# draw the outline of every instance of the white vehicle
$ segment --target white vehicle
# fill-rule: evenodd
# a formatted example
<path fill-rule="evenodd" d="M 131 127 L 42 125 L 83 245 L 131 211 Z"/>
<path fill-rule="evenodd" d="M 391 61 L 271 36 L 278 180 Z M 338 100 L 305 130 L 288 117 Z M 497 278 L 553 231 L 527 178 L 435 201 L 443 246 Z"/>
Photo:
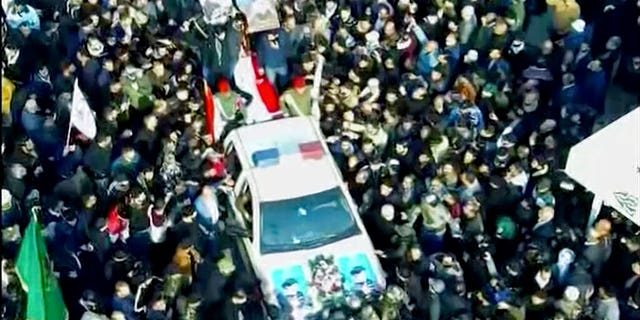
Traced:
<path fill-rule="evenodd" d="M 262 282 L 262 290 L 268 303 L 290 312 L 294 319 L 302 319 L 305 315 L 318 312 L 325 297 L 374 294 L 385 288 L 384 275 L 371 243 L 340 173 L 314 120 L 308 116 L 275 120 L 238 128 L 230 133 L 225 140 L 225 153 L 227 165 L 231 166 L 236 183 L 234 187 L 232 205 L 235 216 L 252 236 L 243 240 L 253 269 Z"/>

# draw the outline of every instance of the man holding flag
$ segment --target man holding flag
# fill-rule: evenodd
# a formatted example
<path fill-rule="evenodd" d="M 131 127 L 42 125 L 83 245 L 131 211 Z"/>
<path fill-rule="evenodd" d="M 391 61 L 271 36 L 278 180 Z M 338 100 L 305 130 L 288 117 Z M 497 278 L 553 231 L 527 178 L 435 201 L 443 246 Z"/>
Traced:
<path fill-rule="evenodd" d="M 37 220 L 36 211 L 38 207 L 31 208 L 31 220 L 25 232 L 20 248 L 16 262 L 16 271 L 27 297 L 27 309 L 25 319 L 32 320 L 67 320 L 69 317 L 57 279 L 54 276 L 50 266 L 45 241 L 41 232 L 41 227 Z"/>
<path fill-rule="evenodd" d="M 245 117 L 245 103 L 243 97 L 239 94 L 231 90 L 229 82 L 226 78 L 220 78 L 217 83 L 218 92 L 213 95 L 206 81 L 203 81 L 204 91 L 204 96 L 207 132 L 211 135 L 214 141 L 218 141 L 228 132 L 242 123 Z"/>
<path fill-rule="evenodd" d="M 95 116 L 93 111 L 90 107 L 86 98 L 79 86 L 77 78 L 76 78 L 70 109 L 70 121 L 65 146 L 65 155 L 69 150 L 71 134 L 71 130 L 75 127 L 77 131 L 87 138 L 92 139 L 96 138 L 97 130 Z"/>

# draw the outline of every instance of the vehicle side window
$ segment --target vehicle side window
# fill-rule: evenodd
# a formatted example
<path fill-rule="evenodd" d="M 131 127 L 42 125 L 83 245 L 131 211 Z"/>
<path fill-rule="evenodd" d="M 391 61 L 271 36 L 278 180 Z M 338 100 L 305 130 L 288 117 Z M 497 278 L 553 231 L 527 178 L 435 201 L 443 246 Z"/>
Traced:
<path fill-rule="evenodd" d="M 241 190 L 242 190 L 237 198 L 237 204 L 236 202 L 237 207 L 241 212 L 244 221 L 250 233 L 252 229 L 253 212 L 252 203 L 252 196 L 251 191 L 247 183 L 245 183 Z"/>
<path fill-rule="evenodd" d="M 236 181 L 242 170 L 239 158 L 238 158 L 236 150 L 232 143 L 225 151 L 225 162 L 227 169 L 234 181 Z"/>

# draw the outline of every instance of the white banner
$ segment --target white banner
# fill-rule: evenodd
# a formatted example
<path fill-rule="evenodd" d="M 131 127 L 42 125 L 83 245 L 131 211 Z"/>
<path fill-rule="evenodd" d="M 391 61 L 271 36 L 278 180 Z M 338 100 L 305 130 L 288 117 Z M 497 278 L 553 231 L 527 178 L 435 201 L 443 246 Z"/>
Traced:
<path fill-rule="evenodd" d="M 241 11 L 246 15 L 248 23 L 248 29 L 247 31 L 249 34 L 259 32 L 271 30 L 279 28 L 280 24 L 276 0 L 238 0 L 236 3 L 240 11 Z"/>
<path fill-rule="evenodd" d="M 568 175 L 587 189 L 592 192 L 607 205 L 612 207 L 635 223 L 640 225 L 640 209 L 638 205 L 638 197 L 640 193 L 640 107 L 639 107 L 588 137 L 571 148 L 565 170 Z"/>
<path fill-rule="evenodd" d="M 226 23 L 230 14 L 232 10 L 233 5 L 232 0 L 199 0 L 202 8 L 205 22 L 212 25 L 220 25 Z"/>
<path fill-rule="evenodd" d="M 74 126 L 79 131 L 89 139 L 94 139 L 97 133 L 96 123 L 94 114 L 78 84 L 78 80 L 75 80 L 73 95 L 71 106 L 70 121 L 70 126 Z"/>

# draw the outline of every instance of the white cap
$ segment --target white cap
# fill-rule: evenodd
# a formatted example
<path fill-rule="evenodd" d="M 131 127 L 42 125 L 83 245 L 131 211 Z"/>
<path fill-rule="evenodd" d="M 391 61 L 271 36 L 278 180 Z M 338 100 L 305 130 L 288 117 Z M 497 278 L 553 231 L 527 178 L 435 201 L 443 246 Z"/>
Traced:
<path fill-rule="evenodd" d="M 104 50 L 104 46 L 101 41 L 96 38 L 90 38 L 88 41 L 87 46 L 87 50 L 91 56 L 97 57 L 102 55 L 102 54 Z"/>
<path fill-rule="evenodd" d="M 466 19 L 470 18 L 475 14 L 475 10 L 473 6 L 469 5 L 465 5 L 467 6 L 464 6 L 461 12 L 461 16 Z"/>
<path fill-rule="evenodd" d="M 470 61 L 474 62 L 478 60 L 478 52 L 476 50 L 472 49 L 468 51 L 466 55 L 468 57 L 468 61 Z"/>
<path fill-rule="evenodd" d="M 2 207 L 5 208 L 5 207 L 10 205 L 12 200 L 12 194 L 6 189 L 2 189 L 2 194 L 1 192 L 2 200 Z"/>
<path fill-rule="evenodd" d="M 378 42 L 380 37 L 380 35 L 377 31 L 373 30 L 375 31 L 368 32 L 365 36 L 366 41 L 369 42 Z"/>
<path fill-rule="evenodd" d="M 567 300 L 574 302 L 577 301 L 580 295 L 579 289 L 577 287 L 573 286 L 569 286 L 565 289 L 564 296 Z"/>
<path fill-rule="evenodd" d="M 395 214 L 395 210 L 392 204 L 386 204 L 381 207 L 381 212 L 383 216 L 391 216 Z"/>
<path fill-rule="evenodd" d="M 584 20 L 580 19 L 578 19 L 571 23 L 571 27 L 576 31 L 580 32 L 584 32 L 586 24 Z"/>
<path fill-rule="evenodd" d="M 26 102 L 24 107 L 30 112 L 35 112 L 38 110 L 38 106 L 36 100 L 34 99 L 28 99 Z"/>
<path fill-rule="evenodd" d="M 429 278 L 428 281 L 430 289 L 435 293 L 439 293 L 438 294 L 443 292 L 446 286 L 444 282 L 443 281 L 439 279 Z"/>
<path fill-rule="evenodd" d="M 367 85 L 371 87 L 375 87 L 379 86 L 380 82 L 379 79 L 375 78 L 371 78 L 367 81 Z"/>

